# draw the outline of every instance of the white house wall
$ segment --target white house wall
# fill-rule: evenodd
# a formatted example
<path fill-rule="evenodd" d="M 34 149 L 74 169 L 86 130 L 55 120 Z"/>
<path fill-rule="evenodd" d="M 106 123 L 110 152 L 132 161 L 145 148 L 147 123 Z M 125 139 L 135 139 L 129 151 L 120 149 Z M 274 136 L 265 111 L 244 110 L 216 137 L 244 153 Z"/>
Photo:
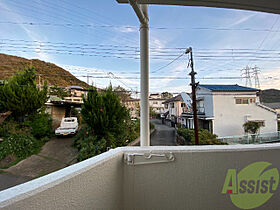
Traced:
<path fill-rule="evenodd" d="M 212 92 L 205 88 L 199 87 L 197 89 L 197 99 L 202 98 L 203 98 L 205 111 L 205 116 L 210 118 L 214 116 L 213 107 L 213 99 Z"/>
<path fill-rule="evenodd" d="M 260 132 L 263 133 L 273 132 L 277 132 L 277 115 L 273 112 L 263 108 L 254 103 L 244 104 L 235 104 L 235 97 L 256 97 L 256 95 L 251 93 L 245 93 L 238 96 L 236 92 L 232 93 L 229 92 L 225 93 L 217 92 L 219 93 L 214 93 L 213 100 L 214 109 L 213 132 L 220 137 L 238 135 L 244 134 L 244 130 L 243 125 L 247 120 L 264 120 L 265 126 L 260 128 Z"/>

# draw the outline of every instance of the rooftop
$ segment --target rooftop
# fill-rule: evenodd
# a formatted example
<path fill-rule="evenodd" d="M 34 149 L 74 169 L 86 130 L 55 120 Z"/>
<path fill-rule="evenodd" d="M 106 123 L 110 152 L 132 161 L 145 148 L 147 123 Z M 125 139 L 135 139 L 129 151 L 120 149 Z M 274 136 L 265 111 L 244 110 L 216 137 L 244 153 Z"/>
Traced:
<path fill-rule="evenodd" d="M 208 89 L 212 91 L 238 91 L 238 92 L 242 91 L 246 92 L 251 91 L 256 92 L 261 90 L 253 88 L 248 87 L 240 86 L 236 84 L 237 85 L 203 85 L 199 84 L 199 87 L 202 87 Z"/>
<path fill-rule="evenodd" d="M 167 101 L 162 102 L 164 103 L 167 103 L 175 101 L 183 101 L 181 94 L 180 94 L 176 96 L 166 100 Z"/>
<path fill-rule="evenodd" d="M 277 102 L 273 103 L 263 103 L 264 105 L 272 109 L 280 109 L 280 102 Z"/>

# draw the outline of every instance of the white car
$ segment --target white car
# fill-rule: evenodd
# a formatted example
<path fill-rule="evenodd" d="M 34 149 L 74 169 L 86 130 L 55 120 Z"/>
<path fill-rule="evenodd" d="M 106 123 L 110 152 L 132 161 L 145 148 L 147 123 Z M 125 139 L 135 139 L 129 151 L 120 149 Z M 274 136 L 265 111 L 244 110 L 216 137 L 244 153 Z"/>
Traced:
<path fill-rule="evenodd" d="M 77 117 L 65 117 L 67 118 L 63 118 L 61 122 L 60 127 L 58 127 L 55 131 L 55 135 L 59 136 L 72 135 L 76 134 L 78 129 L 78 122 Z"/>

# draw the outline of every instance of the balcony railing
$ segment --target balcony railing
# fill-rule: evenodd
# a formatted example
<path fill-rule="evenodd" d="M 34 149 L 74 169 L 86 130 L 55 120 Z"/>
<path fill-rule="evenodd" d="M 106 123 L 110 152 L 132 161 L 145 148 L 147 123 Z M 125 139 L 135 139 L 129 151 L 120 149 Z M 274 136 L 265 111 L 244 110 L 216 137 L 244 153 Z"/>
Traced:
<path fill-rule="evenodd" d="M 231 136 L 223 137 L 219 138 L 220 140 L 229 144 L 259 144 L 276 142 L 280 142 L 280 132 L 274 132 L 270 133 L 248 134 L 235 136 Z"/>
<path fill-rule="evenodd" d="M 197 107 L 197 114 L 205 114 L 205 107 Z M 193 114 L 192 108 L 190 111 L 190 109 L 184 108 L 183 111 L 184 114 Z"/>
<path fill-rule="evenodd" d="M 229 169 L 238 171 L 255 162 L 261 163 L 268 162 L 272 168 L 280 168 L 279 156 L 280 144 L 247 145 L 193 146 L 163 147 L 127 147 L 114 149 L 100 155 L 31 181 L 0 192 L 0 208 L 7 209 L 24 209 L 28 210 L 47 209 L 122 209 L 194 209 L 198 210 L 211 209 L 237 209 L 231 200 L 230 194 L 221 192 L 226 182 L 225 178 Z M 272 199 L 267 199 L 261 209 L 278 209 L 280 201 L 279 191 L 274 185 Z M 254 203 L 260 200 L 255 198 Z M 257 170 L 256 174 L 260 174 Z"/>

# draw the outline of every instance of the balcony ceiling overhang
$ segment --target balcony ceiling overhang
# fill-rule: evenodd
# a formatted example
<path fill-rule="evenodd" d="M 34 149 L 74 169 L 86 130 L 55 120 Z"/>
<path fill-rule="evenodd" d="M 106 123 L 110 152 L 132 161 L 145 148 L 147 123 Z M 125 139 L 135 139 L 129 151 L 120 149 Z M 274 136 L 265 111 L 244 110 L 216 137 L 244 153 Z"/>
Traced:
<path fill-rule="evenodd" d="M 280 14 L 280 4 L 279 0 L 226 0 L 134 0 L 139 4 L 149 4 L 168 5 L 172 5 L 193 6 L 198 6 L 213 7 L 222 8 L 237 9 L 248 10 L 264 12 L 279 14 Z M 117 2 L 122 3 L 128 3 L 128 0 L 117 0 Z"/>

